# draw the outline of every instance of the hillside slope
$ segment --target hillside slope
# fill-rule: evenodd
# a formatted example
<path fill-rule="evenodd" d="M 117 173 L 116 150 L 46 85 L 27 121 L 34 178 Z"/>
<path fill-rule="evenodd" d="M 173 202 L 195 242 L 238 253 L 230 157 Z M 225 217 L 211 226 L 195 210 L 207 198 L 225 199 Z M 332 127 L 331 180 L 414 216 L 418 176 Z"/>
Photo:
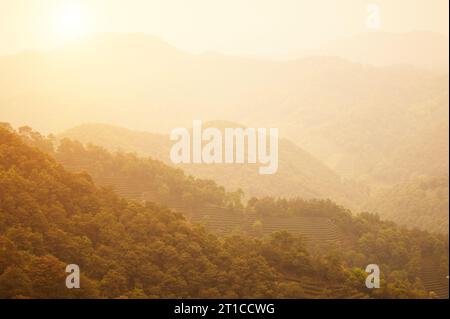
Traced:
<path fill-rule="evenodd" d="M 217 164 L 213 165 L 201 164 L 180 164 L 176 166 L 197 177 L 212 179 L 230 190 L 242 189 L 249 197 L 256 196 L 273 196 L 292 197 L 299 196 L 305 198 L 329 198 L 350 207 L 357 207 L 365 201 L 369 192 L 363 186 L 341 178 L 318 160 L 288 140 L 282 138 L 279 143 L 279 168 L 276 174 L 267 176 L 259 175 L 257 165 Z M 143 132 L 134 131 L 114 126 L 97 124 L 86 124 L 72 128 L 58 135 L 58 138 L 68 138 L 80 141 L 85 144 L 90 143 L 104 147 L 111 151 L 123 150 L 129 152 L 135 152 L 142 156 L 150 156 L 170 165 L 175 165 L 169 160 L 170 149 L 173 144 L 167 136 Z M 221 127 L 224 123 L 214 123 L 215 127 Z M 227 123 L 231 127 L 240 127 L 236 124 Z"/>
<path fill-rule="evenodd" d="M 391 223 L 380 221 L 377 216 L 366 214 L 352 216 L 349 211 L 329 201 L 314 200 L 252 199 L 245 208 L 245 215 L 281 224 L 277 227 L 292 223 L 292 217 L 300 221 L 299 230 L 307 236 L 325 234 L 327 230 L 310 221 L 319 219 L 331 221 L 335 226 L 327 229 L 339 229 L 342 238 L 333 249 L 305 248 L 304 239 L 285 232 L 276 232 L 261 240 L 236 234 L 220 239 L 186 223 L 181 216 L 149 203 L 145 206 L 119 199 L 112 192 L 96 188 L 85 173 L 75 175 L 68 173 L 48 156 L 26 145 L 12 133 L 0 127 L 0 215 L 0 242 L 1 246 L 0 293 L 6 297 L 28 296 L 39 297 L 73 297 L 54 280 L 62 277 L 63 262 L 76 261 L 86 269 L 87 290 L 80 292 L 82 296 L 127 296 L 133 298 L 168 296 L 236 296 L 274 296 L 318 298 L 370 297 L 381 298 L 415 298 L 428 296 L 420 279 L 427 278 L 426 286 L 441 293 L 449 282 L 445 278 L 448 268 L 448 238 L 423 232 L 405 230 Z M 383 270 L 383 290 L 367 290 L 363 284 L 365 275 L 362 269 L 368 261 L 377 262 Z M 29 145 L 38 142 L 40 148 L 47 148 L 48 143 L 38 134 L 22 128 L 22 137 Z M 118 154 L 112 167 L 113 171 L 118 163 L 126 163 L 129 170 L 136 170 L 135 163 L 128 161 L 129 157 Z M 36 267 L 52 267 L 52 278 L 35 274 Z M 98 170 L 111 164 L 106 156 L 100 161 L 95 163 Z M 205 266 L 215 280 L 204 286 L 202 280 L 209 280 L 205 273 Z M 225 210 L 222 215 L 222 226 L 232 212 Z M 230 280 L 236 280 L 236 292 L 229 289 Z M 78 159 L 87 155 L 79 150 L 73 154 Z M 160 165 L 160 174 L 174 170 Z M 180 270 L 179 265 L 189 263 L 189 269 Z M 261 223 L 257 223 L 253 231 L 259 232 Z M 196 275 L 200 268 L 203 273 L 201 280 Z M 154 276 L 148 278 L 148 266 Z M 227 283 L 226 288 L 219 283 L 222 279 Z M 429 277 L 429 269 L 434 269 L 434 275 Z M 257 277 L 263 273 L 264 282 Z M 17 274 L 22 274 L 21 280 L 17 280 Z M 12 280 L 21 285 L 11 285 Z M 245 280 L 259 284 L 255 286 Z M 195 255 L 196 261 L 189 260 Z"/>
<path fill-rule="evenodd" d="M 402 183 L 386 189 L 378 191 L 369 201 L 366 205 L 365 209 L 372 212 L 377 212 L 381 217 L 411 228 L 415 227 L 448 234 L 449 230 L 449 203 L 448 199 L 449 193 L 449 180 L 447 175 L 442 177 L 420 177 L 405 183 Z"/>
<path fill-rule="evenodd" d="M 359 184 L 339 178 L 332 172 L 299 148 L 288 141 L 284 139 L 280 144 L 280 170 L 275 176 L 259 176 L 255 167 L 245 167 L 221 165 L 210 166 L 206 165 L 179 165 L 187 172 L 195 176 L 212 179 L 230 190 L 242 189 L 248 196 L 271 196 L 313 198 L 330 198 L 356 211 L 360 210 L 378 213 L 383 219 L 390 220 L 411 228 L 417 227 L 424 230 L 448 233 L 448 184 L 446 189 L 445 177 L 432 177 L 445 169 L 446 161 L 438 161 L 435 166 L 436 170 L 428 170 L 430 176 L 423 174 L 403 183 L 397 183 L 392 186 L 367 188 Z M 170 165 L 168 158 L 170 143 L 165 135 L 134 131 L 108 125 L 86 124 L 71 129 L 57 136 L 61 138 L 68 137 L 79 141 L 101 145 L 110 150 L 120 150 L 136 152 L 137 154 L 148 155 L 159 159 Z M 435 134 L 434 142 L 427 143 L 424 139 L 417 139 L 415 143 L 423 145 L 424 152 L 420 154 L 411 154 L 411 158 L 422 156 L 434 156 L 443 150 L 433 149 L 436 140 L 443 139 L 443 135 Z M 401 176 L 392 175 L 390 183 L 406 178 L 410 172 L 428 171 L 420 167 L 410 167 L 399 158 L 396 165 Z M 408 148 L 408 145 L 400 145 L 394 152 L 401 153 L 400 148 Z M 393 169 L 380 164 L 379 170 Z"/>
<path fill-rule="evenodd" d="M 190 224 L 180 215 L 150 203 L 144 206 L 121 199 L 109 191 L 97 188 L 87 174 L 71 174 L 47 155 L 34 148 L 25 145 L 18 136 L 0 127 L 0 298 L 220 298 L 227 297 L 232 298 L 305 297 L 300 284 L 287 284 L 283 278 L 283 272 L 296 266 L 295 273 L 314 279 L 320 288 L 321 284 L 311 265 L 312 261 L 305 249 L 300 238 L 284 233 L 263 242 L 248 237 L 238 236 L 222 240 L 200 228 Z M 81 289 L 69 289 L 65 287 L 66 268 L 67 264 L 78 264 L 81 270 Z M 290 254 L 282 256 L 283 263 L 276 262 L 273 256 L 279 255 L 286 248 L 290 249 Z M 355 290 L 349 286 L 348 292 Z"/>

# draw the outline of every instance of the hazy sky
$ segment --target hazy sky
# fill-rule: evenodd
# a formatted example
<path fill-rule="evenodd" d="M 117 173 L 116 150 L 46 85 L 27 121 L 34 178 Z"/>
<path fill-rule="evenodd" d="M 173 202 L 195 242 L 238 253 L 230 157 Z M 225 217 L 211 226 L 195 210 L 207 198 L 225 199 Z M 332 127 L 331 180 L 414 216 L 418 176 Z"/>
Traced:
<path fill-rule="evenodd" d="M 381 30 L 389 32 L 432 31 L 448 34 L 449 16 L 449 0 L 270 0 L 71 0 L 0 0 L 0 54 L 35 48 L 44 49 L 68 41 L 77 35 L 101 32 L 144 32 L 159 36 L 177 47 L 192 51 L 212 50 L 230 53 L 258 54 L 277 53 L 287 53 L 304 49 L 317 47 L 334 39 L 366 31 L 367 5 L 373 3 L 378 4 L 381 11 Z"/>

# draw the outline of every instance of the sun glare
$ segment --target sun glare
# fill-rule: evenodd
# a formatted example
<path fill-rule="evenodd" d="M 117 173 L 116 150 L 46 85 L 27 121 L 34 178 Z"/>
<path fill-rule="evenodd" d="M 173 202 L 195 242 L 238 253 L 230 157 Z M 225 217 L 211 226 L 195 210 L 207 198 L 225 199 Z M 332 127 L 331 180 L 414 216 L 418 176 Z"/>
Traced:
<path fill-rule="evenodd" d="M 68 5 L 63 7 L 62 7 L 55 11 L 54 24 L 54 30 L 57 34 L 60 39 L 64 41 L 72 40 L 81 36 L 88 31 L 87 18 L 85 13 L 80 6 L 72 5 Z"/>

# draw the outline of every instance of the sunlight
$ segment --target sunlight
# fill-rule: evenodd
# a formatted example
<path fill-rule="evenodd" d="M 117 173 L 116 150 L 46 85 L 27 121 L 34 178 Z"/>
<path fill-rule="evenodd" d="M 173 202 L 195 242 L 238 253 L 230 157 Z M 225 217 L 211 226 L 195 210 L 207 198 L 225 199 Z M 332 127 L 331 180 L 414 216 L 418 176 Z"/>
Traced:
<path fill-rule="evenodd" d="M 54 31 L 62 41 L 68 41 L 80 37 L 88 31 L 88 27 L 86 14 L 81 7 L 74 5 L 66 5 L 66 6 L 59 8 L 55 11 L 54 18 Z"/>

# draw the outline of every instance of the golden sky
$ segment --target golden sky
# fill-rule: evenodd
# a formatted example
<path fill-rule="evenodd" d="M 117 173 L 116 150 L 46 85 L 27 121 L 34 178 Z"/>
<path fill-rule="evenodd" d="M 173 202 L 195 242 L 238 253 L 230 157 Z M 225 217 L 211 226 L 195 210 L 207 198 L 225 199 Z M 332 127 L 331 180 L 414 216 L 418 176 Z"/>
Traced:
<path fill-rule="evenodd" d="M 330 41 L 362 32 L 367 30 L 365 25 L 367 5 L 371 3 L 379 4 L 381 12 L 381 30 L 388 32 L 433 31 L 448 34 L 448 14 L 449 0 L 248 0 L 0 0 L 0 54 L 15 52 L 26 49 L 46 49 L 68 41 L 82 34 L 105 32 L 142 32 L 159 36 L 177 47 L 194 52 L 209 51 L 244 54 L 259 54 L 286 53 L 318 47 Z"/>

